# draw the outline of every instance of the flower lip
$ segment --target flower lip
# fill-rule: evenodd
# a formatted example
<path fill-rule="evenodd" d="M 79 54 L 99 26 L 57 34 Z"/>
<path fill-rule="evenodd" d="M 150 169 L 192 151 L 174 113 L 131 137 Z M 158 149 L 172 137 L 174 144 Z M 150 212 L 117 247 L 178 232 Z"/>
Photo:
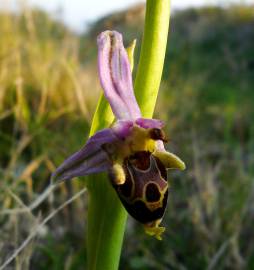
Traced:
<path fill-rule="evenodd" d="M 148 224 L 162 218 L 165 211 L 168 193 L 167 194 L 168 187 L 166 170 L 165 168 L 158 158 L 154 157 L 153 154 L 143 151 L 141 151 L 132 157 L 125 159 L 124 165 L 125 163 L 126 182 L 121 185 L 113 185 L 117 192 L 126 209 L 135 219 L 144 224 Z M 157 200 L 150 192 L 149 185 L 153 185 L 156 190 Z M 152 197 L 154 201 L 149 201 Z"/>

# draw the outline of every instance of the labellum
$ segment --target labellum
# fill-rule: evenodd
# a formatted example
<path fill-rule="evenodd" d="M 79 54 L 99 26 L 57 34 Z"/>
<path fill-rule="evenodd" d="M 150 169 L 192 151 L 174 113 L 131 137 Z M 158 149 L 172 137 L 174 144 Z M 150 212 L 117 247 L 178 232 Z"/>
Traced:
<path fill-rule="evenodd" d="M 170 159 L 175 160 L 168 152 L 158 152 L 166 157 L 167 162 L 159 155 L 155 151 L 156 145 L 156 141 L 166 142 L 165 133 L 159 128 L 154 128 L 146 129 L 134 125 L 128 132 L 128 138 L 122 138 L 117 145 L 108 143 L 102 146 L 112 164 L 109 173 L 109 177 L 114 188 L 118 196 L 126 210 L 132 217 L 144 225 L 145 229 L 148 234 L 154 235 L 157 239 L 161 239 L 161 234 L 164 230 L 164 227 L 158 227 L 164 215 L 167 204 L 168 194 L 167 169 L 164 164 L 173 163 Z M 140 146 L 147 150 L 139 150 Z M 130 153 L 129 155 L 125 153 Z"/>
<path fill-rule="evenodd" d="M 161 220 L 164 214 L 167 204 L 168 190 L 167 175 L 165 167 L 159 159 L 148 152 L 144 151 L 140 151 L 129 157 L 124 160 L 124 170 L 126 177 L 126 179 L 124 183 L 120 185 L 116 185 L 114 179 L 111 179 L 114 188 L 128 213 L 138 221 L 148 226 L 152 223 L 155 223 Z"/>

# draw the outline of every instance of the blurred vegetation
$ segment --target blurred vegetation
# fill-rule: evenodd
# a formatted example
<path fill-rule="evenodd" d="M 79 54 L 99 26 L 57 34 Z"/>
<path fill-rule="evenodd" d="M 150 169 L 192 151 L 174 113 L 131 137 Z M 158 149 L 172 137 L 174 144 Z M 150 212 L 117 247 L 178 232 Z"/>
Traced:
<path fill-rule="evenodd" d="M 254 269 L 254 123 L 254 7 L 235 6 L 226 9 L 214 8 L 190 9 L 173 14 L 161 89 L 155 115 L 167 122 L 166 131 L 171 139 L 167 147 L 184 159 L 188 168 L 184 173 L 169 172 L 171 187 L 168 209 L 164 220 L 167 230 L 162 243 L 145 235 L 141 226 L 129 218 L 123 249 L 120 269 Z M 138 38 L 137 60 L 140 46 L 144 16 L 143 5 L 103 18 L 90 27 L 89 31 L 79 36 L 73 33 L 65 26 L 41 11 L 25 9 L 20 15 L 5 13 L 0 14 L 0 125 L 0 264 L 4 261 L 46 214 L 50 212 L 79 190 L 84 184 L 84 180 L 65 183 L 35 210 L 19 213 L 15 210 L 31 204 L 48 185 L 51 172 L 71 153 L 78 149 L 85 141 L 100 89 L 96 67 L 96 35 L 104 29 L 115 29 L 123 32 L 127 46 L 134 38 Z M 11 265 L 11 269 L 84 269 L 86 249 L 85 244 L 85 213 L 87 206 L 87 197 L 82 197 L 53 218 L 40 232 L 37 238 L 29 244 Z M 14 209 L 10 214 L 6 209 Z"/>

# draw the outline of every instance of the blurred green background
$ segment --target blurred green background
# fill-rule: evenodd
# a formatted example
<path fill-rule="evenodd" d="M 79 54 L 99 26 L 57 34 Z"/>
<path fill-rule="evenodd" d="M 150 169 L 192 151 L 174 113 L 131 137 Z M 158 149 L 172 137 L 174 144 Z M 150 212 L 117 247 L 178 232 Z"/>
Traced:
<path fill-rule="evenodd" d="M 181 157 L 188 164 L 185 172 L 168 172 L 171 189 L 164 225 L 167 229 L 162 242 L 158 241 L 144 234 L 142 226 L 129 217 L 120 264 L 122 270 L 207 269 L 254 269 L 254 59 L 254 7 L 232 6 L 227 8 L 211 7 L 184 10 L 174 13 L 172 17 L 164 70 L 155 116 L 166 121 L 166 132 L 171 140 L 166 147 Z M 101 89 L 98 81 L 96 63 L 96 35 L 106 29 L 115 29 L 123 33 L 126 47 L 137 37 L 135 57 L 137 63 L 142 35 L 145 7 L 138 5 L 128 10 L 107 16 L 92 24 L 87 32 L 78 35 L 43 11 L 25 8 L 22 13 L 16 15 L 5 12 L 0 13 L 0 226 L 0 265 L 4 262 L 46 215 L 63 203 L 85 185 L 85 178 L 61 184 L 40 206 L 31 211 L 25 209 L 48 187 L 50 175 L 61 162 L 83 144 L 87 138 L 90 124 Z M 8 269 L 85 269 L 86 257 L 86 237 L 85 233 L 87 204 L 87 194 L 66 207 L 41 229 L 37 235 L 12 262 Z"/>

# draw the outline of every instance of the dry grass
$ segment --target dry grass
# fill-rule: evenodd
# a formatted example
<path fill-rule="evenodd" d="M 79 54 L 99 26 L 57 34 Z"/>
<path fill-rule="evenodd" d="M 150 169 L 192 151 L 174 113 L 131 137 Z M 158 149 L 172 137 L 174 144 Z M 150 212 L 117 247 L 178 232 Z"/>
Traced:
<path fill-rule="evenodd" d="M 50 185 L 49 178 L 51 173 L 55 168 L 55 159 L 64 159 L 63 152 L 58 152 L 64 140 L 60 139 L 55 139 L 52 135 L 55 129 L 63 127 L 67 137 L 73 127 L 69 125 L 65 126 L 64 119 L 77 118 L 82 119 L 85 128 L 91 119 L 100 88 L 98 82 L 91 79 L 95 77 L 95 65 L 89 69 L 81 65 L 79 61 L 79 39 L 62 25 L 53 20 L 45 14 L 38 11 L 24 8 L 21 17 L 8 12 L 0 14 L 0 30 L 2 38 L 0 42 L 0 156 L 1 163 L 0 168 L 0 256 L 1 270 L 10 264 L 9 269 L 30 269 L 30 260 L 35 248 L 34 239 L 36 235 L 45 236 L 47 231 L 46 223 L 60 211 L 84 193 L 85 189 L 80 190 L 79 184 L 75 184 L 68 191 L 63 184 L 57 190 L 57 196 L 52 191 L 56 188 Z M 82 211 L 85 206 L 83 199 L 75 204 Z M 52 149 L 52 145 L 57 144 L 56 149 Z M 46 146 L 45 141 L 49 142 Z"/>

